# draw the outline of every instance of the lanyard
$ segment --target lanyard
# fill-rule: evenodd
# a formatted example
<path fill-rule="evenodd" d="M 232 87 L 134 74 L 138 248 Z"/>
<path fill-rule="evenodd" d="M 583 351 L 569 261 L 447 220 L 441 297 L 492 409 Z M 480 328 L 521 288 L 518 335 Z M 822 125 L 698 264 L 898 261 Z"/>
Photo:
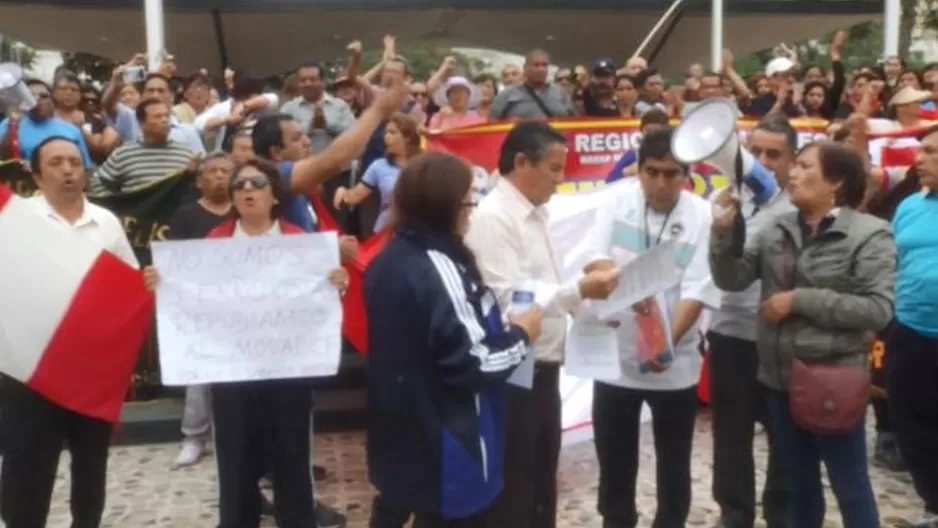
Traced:
<path fill-rule="evenodd" d="M 648 212 L 650 208 L 647 202 L 646 202 L 644 210 L 644 227 L 645 247 L 646 251 L 652 248 L 651 241 L 649 234 Z M 660 244 L 663 234 L 667 226 L 669 220 L 676 206 L 677 205 L 671 207 L 665 215 L 662 225 L 655 240 L 655 246 Z"/>

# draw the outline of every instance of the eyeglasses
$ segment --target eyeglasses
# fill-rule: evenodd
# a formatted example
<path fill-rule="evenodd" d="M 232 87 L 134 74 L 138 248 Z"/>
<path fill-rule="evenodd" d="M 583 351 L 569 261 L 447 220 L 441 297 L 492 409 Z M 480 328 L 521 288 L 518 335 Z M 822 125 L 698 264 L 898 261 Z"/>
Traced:
<path fill-rule="evenodd" d="M 250 182 L 253 188 L 260 189 L 267 187 L 271 183 L 266 176 L 257 175 L 254 176 L 239 178 L 231 182 L 231 188 L 234 190 L 244 190 L 249 182 Z"/>

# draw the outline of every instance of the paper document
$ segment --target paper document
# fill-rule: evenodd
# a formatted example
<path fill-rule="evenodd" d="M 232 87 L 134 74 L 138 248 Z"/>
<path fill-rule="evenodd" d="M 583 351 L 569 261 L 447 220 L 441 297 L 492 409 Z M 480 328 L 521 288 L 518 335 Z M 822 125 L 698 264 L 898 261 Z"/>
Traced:
<path fill-rule="evenodd" d="M 658 245 L 647 251 L 638 255 L 626 263 L 619 262 L 622 270 L 618 286 L 607 300 L 596 302 L 596 314 L 604 320 L 631 307 L 635 303 L 650 296 L 663 291 L 680 282 L 683 271 L 677 264 L 676 257 L 676 247 L 674 243 L 669 241 Z"/>
<path fill-rule="evenodd" d="M 565 369 L 569 374 L 577 377 L 604 380 L 615 380 L 621 378 L 621 367 L 618 350 L 617 331 L 604 323 L 591 317 L 576 317 L 567 338 L 566 347 Z"/>

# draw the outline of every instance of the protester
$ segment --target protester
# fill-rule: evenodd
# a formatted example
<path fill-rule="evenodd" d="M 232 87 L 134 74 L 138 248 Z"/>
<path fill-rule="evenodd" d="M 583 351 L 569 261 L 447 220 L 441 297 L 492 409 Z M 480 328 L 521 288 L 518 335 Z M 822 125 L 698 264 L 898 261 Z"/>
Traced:
<path fill-rule="evenodd" d="M 523 82 L 511 84 L 507 82 L 504 89 L 496 96 L 489 111 L 489 121 L 495 121 L 510 119 L 522 119 L 563 117 L 575 115 L 571 99 L 562 89 L 548 82 L 549 55 L 544 50 L 536 49 L 528 53 L 525 61 Z M 505 78 L 503 73 L 503 83 Z"/>
<path fill-rule="evenodd" d="M 231 204 L 229 188 L 233 166 L 224 153 L 215 153 L 204 159 L 200 165 L 196 183 L 201 195 L 198 201 L 181 206 L 173 215 L 170 221 L 169 238 L 175 240 L 202 239 L 211 231 L 230 217 Z M 206 386 L 191 386 L 186 388 L 185 403 L 181 428 L 184 438 L 180 452 L 175 462 L 175 467 L 185 467 L 197 463 L 208 450 L 211 439 L 211 413 L 210 388 Z"/>
<path fill-rule="evenodd" d="M 338 187 L 334 196 L 334 207 L 339 210 L 344 204 L 355 205 L 363 202 L 372 192 L 377 191 L 380 196 L 380 213 L 374 225 L 374 231 L 379 232 L 384 228 L 390 218 L 392 207 L 392 196 L 402 169 L 410 159 L 421 153 L 421 139 L 415 122 L 409 116 L 399 113 L 394 115 L 385 127 L 385 158 L 372 163 L 365 172 L 360 182 L 353 188 Z"/>
<path fill-rule="evenodd" d="M 281 106 L 281 112 L 292 116 L 310 138 L 310 153 L 317 154 L 321 152 L 339 135 L 351 128 L 355 121 L 355 116 L 346 102 L 325 92 L 324 72 L 322 66 L 317 64 L 309 64 L 297 68 L 296 73 L 300 95 Z"/>
<path fill-rule="evenodd" d="M 94 171 L 90 184 L 90 193 L 103 196 L 131 192 L 143 189 L 172 175 L 184 171 L 192 163 L 194 153 L 184 145 L 171 139 L 170 107 L 163 102 L 156 99 L 148 99 L 141 102 L 135 110 L 142 134 L 139 140 L 124 144 L 117 148 L 98 169 Z"/>
<path fill-rule="evenodd" d="M 18 109 L 0 123 L 0 153 L 3 159 L 18 159 L 27 160 L 32 158 L 34 150 L 47 139 L 53 137 L 65 138 L 71 141 L 79 148 L 85 169 L 90 169 L 93 165 L 84 137 L 80 129 L 73 124 L 55 116 L 55 108 L 52 100 L 50 87 L 41 81 L 29 80 L 25 84 L 38 104 L 21 116 Z"/>
<path fill-rule="evenodd" d="M 434 102 L 442 109 L 430 118 L 428 126 L 430 131 L 441 132 L 453 128 L 463 127 L 485 122 L 473 109 L 477 106 L 481 96 L 481 90 L 466 78 L 458 77 L 450 77 L 434 96 Z"/>
<path fill-rule="evenodd" d="M 658 127 L 644 136 L 638 160 L 639 172 L 637 180 L 625 181 L 606 191 L 616 196 L 598 210 L 596 224 L 589 236 L 591 250 L 610 257 L 619 252 L 638 255 L 666 242 L 673 243 L 681 278 L 673 287 L 637 302 L 630 311 L 613 316 L 622 375 L 594 383 L 592 415 L 599 470 L 599 510 L 606 526 L 633 526 L 639 521 L 635 501 L 639 457 L 639 427 L 643 403 L 650 405 L 655 436 L 657 507 L 654 526 L 673 527 L 685 526 L 691 503 L 691 449 L 698 405 L 696 388 L 702 360 L 698 351 L 698 319 L 704 307 L 718 307 L 720 296 L 710 278 L 706 259 L 710 226 L 710 204 L 685 189 L 689 168 L 675 160 L 671 151 L 672 129 Z"/>
<path fill-rule="evenodd" d="M 545 313 L 542 334 L 532 343 L 536 361 L 531 389 L 514 386 L 507 387 L 507 432 L 505 458 L 505 487 L 495 511 L 496 525 L 524 528 L 553 528 L 556 524 L 557 490 L 556 475 L 561 436 L 560 367 L 563 361 L 567 314 L 578 307 L 582 299 L 603 299 L 611 293 L 618 281 L 618 269 L 595 269 L 578 281 L 565 283 L 554 259 L 552 245 L 548 238 L 545 205 L 562 179 L 567 156 L 566 137 L 544 122 L 521 122 L 508 133 L 501 147 L 498 169 L 501 175 L 495 187 L 481 203 L 473 218 L 465 241 L 475 255 L 484 283 L 492 289 L 503 312 L 509 308 L 512 292 L 526 281 L 533 280 L 560 287 L 554 308 Z"/>
<path fill-rule="evenodd" d="M 887 340 L 886 366 L 890 416 L 905 460 L 919 496 L 924 500 L 926 512 L 913 527 L 926 528 L 938 526 L 938 410 L 935 379 L 938 374 L 938 283 L 935 273 L 935 256 L 938 243 L 935 228 L 938 217 L 936 194 L 938 187 L 938 127 L 932 127 L 922 136 L 920 149 L 916 158 L 916 169 L 924 189 L 908 197 L 900 205 L 892 221 L 898 253 L 898 267 L 896 277 L 896 317 Z"/>
<path fill-rule="evenodd" d="M 215 447 L 218 465 L 220 528 L 258 525 L 261 513 L 261 503 L 257 486 L 259 477 L 266 471 L 265 462 L 272 458 L 275 496 L 275 517 L 280 527 L 298 527 L 316 526 L 312 480 L 308 465 L 311 453 L 312 380 L 307 378 L 271 380 L 214 384 L 211 389 L 211 409 L 215 430 Z M 277 169 L 262 162 L 252 161 L 238 168 L 229 179 L 229 191 L 232 203 L 231 218 L 211 231 L 207 238 L 215 238 L 292 235 L 305 233 L 303 229 L 283 219 L 283 205 L 289 202 Z M 341 292 L 348 286 L 348 273 L 340 268 L 329 275 L 329 282 Z M 158 293 L 158 270 L 150 266 L 144 271 L 148 284 Z M 270 436 L 270 442 L 258 441 L 260 432 Z"/>
<path fill-rule="evenodd" d="M 865 374 L 869 342 L 866 334 L 884 329 L 892 316 L 895 248 L 887 223 L 854 210 L 863 200 L 866 183 L 865 165 L 852 149 L 832 143 L 814 142 L 801 151 L 790 174 L 788 186 L 791 200 L 799 212 L 780 215 L 758 235 L 758 243 L 745 249 L 739 258 L 735 252 L 744 242 L 734 225 L 740 208 L 731 191 L 722 191 L 716 202 L 710 261 L 714 280 L 721 289 L 739 292 L 761 278 L 762 317 L 757 328 L 757 349 L 760 360 L 758 380 L 768 388 L 767 407 L 773 430 L 772 443 L 791 476 L 793 527 L 821 528 L 826 508 L 818 464 L 825 465 L 845 526 L 861 528 L 880 526 L 876 503 L 869 480 L 864 422 L 866 399 L 855 395 L 869 393 L 869 379 Z M 803 405 L 819 409 L 832 405 L 837 434 L 827 434 Z M 822 383 L 836 383 L 836 392 L 853 400 L 827 404 L 817 399 L 834 397 L 818 390 Z M 811 378 L 832 372 L 811 368 L 818 364 L 831 367 L 840 375 L 828 382 Z"/>
<path fill-rule="evenodd" d="M 0 516 L 9 528 L 45 527 L 62 450 L 66 445 L 71 455 L 71 479 L 70 506 L 73 525 L 77 527 L 100 527 L 105 503 L 108 454 L 112 431 L 111 423 L 75 412 L 55 404 L 18 381 L 5 376 L 3 421 L 5 449 L 0 480 Z M 47 222 L 93 245 L 111 252 L 129 266 L 138 269 L 138 263 L 120 221 L 110 211 L 90 203 L 83 194 L 87 180 L 82 153 L 71 138 L 52 136 L 45 139 L 31 149 L 31 164 L 34 179 L 42 194 L 28 199 L 28 206 L 36 211 L 36 221 Z M 117 314 L 99 313 L 100 317 L 112 317 Z M 76 354 L 92 352 L 75 350 Z"/>
<path fill-rule="evenodd" d="M 370 343 L 368 381 L 368 463 L 371 480 L 380 494 L 373 501 L 371 528 L 402 528 L 413 511 L 417 528 L 448 527 L 488 527 L 487 512 L 501 490 L 505 411 L 504 382 L 525 356 L 526 345 L 538 339 L 543 313 L 537 305 L 520 314 L 510 314 L 506 327 L 493 293 L 483 283 L 472 253 L 462 240 L 469 227 L 469 214 L 473 206 L 471 170 L 462 160 L 445 154 L 427 154 L 413 159 L 403 171 L 394 192 L 393 221 L 394 238 L 367 270 L 365 288 Z"/>
<path fill-rule="evenodd" d="M 724 293 L 719 310 L 714 312 L 708 332 L 713 444 L 713 467 L 712 486 L 713 498 L 721 509 L 720 528 L 753 528 L 756 514 L 756 473 L 753 452 L 754 432 L 757 421 L 766 424 L 770 438 L 775 436 L 765 412 L 766 391 L 757 378 L 759 361 L 757 338 L 761 284 L 757 281 L 743 291 Z M 760 206 L 745 197 L 741 205 L 741 214 L 745 222 L 746 244 L 753 245 L 762 231 L 771 227 L 778 216 L 795 210 L 788 196 L 787 185 L 797 150 L 797 134 L 787 120 L 776 115 L 767 117 L 758 123 L 749 137 L 748 149 L 763 166 L 774 173 L 779 189 L 768 202 Z M 779 460 L 778 452 L 770 447 L 765 483 L 762 495 L 762 513 L 769 527 L 791 527 L 789 511 L 792 491 Z M 738 180 L 730 183 L 739 190 Z"/>

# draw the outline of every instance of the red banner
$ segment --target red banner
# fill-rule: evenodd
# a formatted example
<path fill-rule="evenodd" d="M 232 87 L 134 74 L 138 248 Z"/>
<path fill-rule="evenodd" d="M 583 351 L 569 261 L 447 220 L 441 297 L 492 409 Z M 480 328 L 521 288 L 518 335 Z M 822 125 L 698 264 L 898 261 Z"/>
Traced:
<path fill-rule="evenodd" d="M 610 119 L 572 118 L 550 121 L 553 126 L 567 135 L 570 147 L 567 160 L 566 173 L 569 183 L 560 186 L 559 192 L 568 192 L 589 189 L 604 180 L 624 152 L 635 149 L 641 142 L 638 119 Z M 491 172 L 496 169 L 500 148 L 506 134 L 515 125 L 506 122 L 477 125 L 426 136 L 427 149 L 449 152 Z M 701 195 L 707 195 L 714 189 L 720 188 L 726 184 L 726 178 L 708 165 L 700 164 L 694 167 L 693 176 L 694 191 Z M 799 134 L 799 144 L 803 145 L 816 139 L 827 138 L 826 131 L 830 123 L 823 120 L 797 119 L 792 122 Z M 741 140 L 745 139 L 758 121 L 742 120 L 738 124 Z"/>

